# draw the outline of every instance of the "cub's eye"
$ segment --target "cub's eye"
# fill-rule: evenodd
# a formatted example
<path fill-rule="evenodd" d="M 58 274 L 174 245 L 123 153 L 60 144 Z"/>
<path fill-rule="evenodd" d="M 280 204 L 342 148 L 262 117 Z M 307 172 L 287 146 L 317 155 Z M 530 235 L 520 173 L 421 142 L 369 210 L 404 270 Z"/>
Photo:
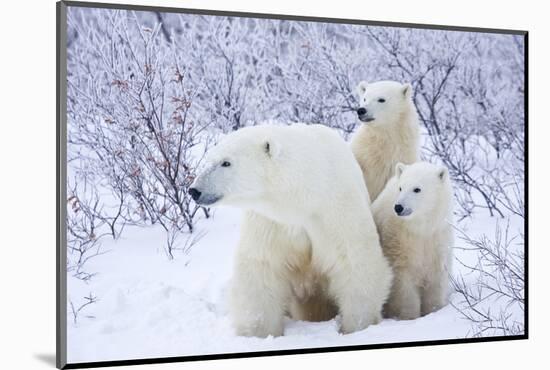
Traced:
<path fill-rule="evenodd" d="M 402 190 L 402 188 L 400 186 L 399 189 L 400 193 Z"/>
<path fill-rule="evenodd" d="M 386 100 L 383 98 L 379 98 L 378 101 L 380 103 L 384 103 Z"/>
<path fill-rule="evenodd" d="M 227 167 L 231 166 L 231 163 L 227 161 L 223 161 L 221 165 L 223 167 Z"/>
<path fill-rule="evenodd" d="M 421 189 L 419 188 L 414 188 L 413 192 L 414 191 L 416 193 L 420 193 L 421 191 Z"/>

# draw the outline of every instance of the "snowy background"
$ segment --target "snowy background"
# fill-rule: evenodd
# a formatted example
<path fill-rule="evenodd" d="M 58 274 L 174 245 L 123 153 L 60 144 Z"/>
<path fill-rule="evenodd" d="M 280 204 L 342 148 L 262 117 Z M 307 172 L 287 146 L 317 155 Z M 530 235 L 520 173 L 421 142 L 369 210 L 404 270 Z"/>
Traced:
<path fill-rule="evenodd" d="M 522 36 L 225 17 L 68 8 L 68 253 L 68 362 L 113 360 L 267 350 L 524 334 L 524 45 Z M 196 206 L 186 193 L 207 151 L 223 133 L 265 121 L 321 123 L 336 129 L 347 140 L 357 127 L 355 87 L 360 80 L 374 81 L 388 79 L 412 83 L 422 126 L 422 158 L 448 166 L 456 189 L 455 218 L 456 237 L 452 303 L 439 311 L 413 321 L 388 320 L 351 335 L 338 335 L 336 320 L 319 323 L 286 321 L 284 337 L 261 339 L 234 336 L 227 310 L 227 296 L 241 213 L 230 208 L 204 209 Z"/>

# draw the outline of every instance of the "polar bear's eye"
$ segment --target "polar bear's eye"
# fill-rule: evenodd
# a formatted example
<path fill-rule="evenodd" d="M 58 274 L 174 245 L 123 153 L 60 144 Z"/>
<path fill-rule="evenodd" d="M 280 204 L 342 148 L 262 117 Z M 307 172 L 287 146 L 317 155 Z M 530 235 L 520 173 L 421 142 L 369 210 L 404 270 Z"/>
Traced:
<path fill-rule="evenodd" d="M 223 161 L 221 165 L 223 167 L 227 167 L 231 166 L 231 163 L 227 161 Z"/>
<path fill-rule="evenodd" d="M 402 188 L 400 186 L 399 189 L 400 193 L 402 190 Z"/>
<path fill-rule="evenodd" d="M 413 192 L 414 191 L 416 193 L 420 193 L 421 191 L 421 189 L 419 188 L 414 188 Z"/>
<path fill-rule="evenodd" d="M 384 103 L 386 100 L 383 98 L 379 98 L 378 101 L 380 103 Z"/>

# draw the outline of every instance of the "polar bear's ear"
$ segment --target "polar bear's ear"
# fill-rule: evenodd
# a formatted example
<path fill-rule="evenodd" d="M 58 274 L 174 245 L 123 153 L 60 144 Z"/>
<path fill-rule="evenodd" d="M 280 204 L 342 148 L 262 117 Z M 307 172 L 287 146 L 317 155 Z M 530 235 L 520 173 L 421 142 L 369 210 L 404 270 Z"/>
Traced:
<path fill-rule="evenodd" d="M 357 85 L 356 90 L 356 94 L 360 97 L 365 93 L 368 85 L 368 82 L 366 81 L 362 81 Z"/>
<path fill-rule="evenodd" d="M 395 170 L 395 174 L 399 177 L 401 176 L 406 166 L 406 165 L 400 162 L 399 161 L 396 165 Z"/>
<path fill-rule="evenodd" d="M 278 156 L 280 150 L 279 147 L 278 143 L 276 143 L 272 140 L 269 139 L 264 141 L 263 145 L 263 149 L 264 151 L 269 157 L 274 158 Z"/>
<path fill-rule="evenodd" d="M 403 96 L 408 99 L 409 98 L 412 96 L 412 85 L 409 83 L 405 83 L 404 85 L 403 83 L 402 90 Z"/>
<path fill-rule="evenodd" d="M 441 180 L 445 180 L 448 176 L 448 170 L 445 166 L 441 166 L 438 172 L 438 175 Z"/>

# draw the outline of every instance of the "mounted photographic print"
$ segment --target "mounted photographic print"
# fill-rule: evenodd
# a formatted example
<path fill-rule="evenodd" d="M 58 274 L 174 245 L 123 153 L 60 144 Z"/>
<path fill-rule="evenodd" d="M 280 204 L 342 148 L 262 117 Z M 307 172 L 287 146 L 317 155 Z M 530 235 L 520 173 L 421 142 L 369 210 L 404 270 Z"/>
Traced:
<path fill-rule="evenodd" d="M 527 157 L 527 32 L 323 18 L 74 2 L 57 3 L 58 49 L 57 326 L 57 366 L 66 368 L 214 359 L 527 338 Z"/>

